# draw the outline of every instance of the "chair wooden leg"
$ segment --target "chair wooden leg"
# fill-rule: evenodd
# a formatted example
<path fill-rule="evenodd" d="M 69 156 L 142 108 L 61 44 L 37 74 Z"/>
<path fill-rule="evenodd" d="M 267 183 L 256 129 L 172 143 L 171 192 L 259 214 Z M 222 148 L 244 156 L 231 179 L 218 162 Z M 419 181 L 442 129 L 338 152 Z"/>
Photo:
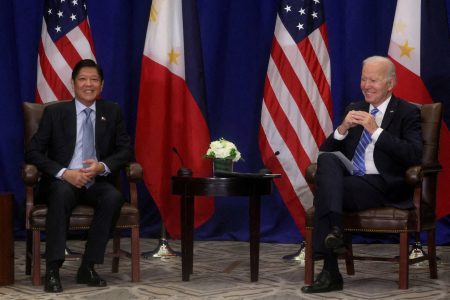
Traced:
<path fill-rule="evenodd" d="M 32 284 L 35 286 L 41 285 L 41 262 L 40 243 L 41 243 L 40 236 L 40 231 L 33 231 L 32 234 Z"/>
<path fill-rule="evenodd" d="M 306 229 L 305 240 L 305 266 L 304 283 L 308 285 L 309 285 L 313 284 L 314 278 L 314 262 L 313 253 L 312 238 L 313 230 L 309 229 Z"/>
<path fill-rule="evenodd" d="M 131 233 L 131 260 L 132 278 L 132 282 L 139 282 L 140 280 L 140 257 L 139 236 L 139 227 L 135 227 L 137 228 L 132 228 Z"/>
<path fill-rule="evenodd" d="M 120 233 L 117 231 L 119 230 L 115 230 L 113 234 L 113 251 L 112 256 L 113 254 L 112 261 L 112 273 L 118 273 L 119 267 L 119 261 L 121 253 L 120 252 L 120 238 L 121 240 Z"/>
<path fill-rule="evenodd" d="M 31 275 L 32 257 L 32 235 L 31 230 L 28 230 L 27 228 L 26 235 L 26 263 L 25 274 L 27 275 Z"/>
<path fill-rule="evenodd" d="M 406 232 L 401 232 L 400 235 L 400 240 L 399 271 L 399 289 L 408 289 L 409 269 L 409 260 L 408 247 L 409 249 L 408 240 L 408 233 Z"/>
<path fill-rule="evenodd" d="M 354 262 L 353 257 L 352 238 L 351 234 L 347 233 L 345 233 L 345 237 L 347 249 L 347 253 L 345 255 L 345 259 L 347 274 L 350 275 L 354 275 L 355 273 Z"/>
<path fill-rule="evenodd" d="M 438 279 L 437 270 L 436 255 L 435 234 L 435 229 L 432 229 L 427 231 L 428 237 L 427 236 L 428 244 L 428 260 L 429 264 L 430 278 L 434 279 Z"/>

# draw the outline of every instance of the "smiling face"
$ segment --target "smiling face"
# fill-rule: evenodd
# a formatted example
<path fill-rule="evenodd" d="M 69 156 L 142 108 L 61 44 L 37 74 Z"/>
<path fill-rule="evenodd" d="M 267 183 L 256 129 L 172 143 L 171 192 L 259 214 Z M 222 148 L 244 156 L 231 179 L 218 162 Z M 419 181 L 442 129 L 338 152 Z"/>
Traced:
<path fill-rule="evenodd" d="M 96 68 L 94 67 L 82 67 L 79 72 L 75 78 L 72 82 L 76 99 L 77 99 L 86 106 L 90 106 L 94 103 L 101 92 L 103 87 L 103 81 Z"/>
<path fill-rule="evenodd" d="M 390 67 L 389 62 L 381 60 L 374 60 L 372 61 L 367 61 L 363 66 L 361 79 L 360 86 L 364 96 L 366 102 L 371 104 L 376 107 L 386 100 L 391 94 L 395 84 L 395 77 L 390 74 Z"/>

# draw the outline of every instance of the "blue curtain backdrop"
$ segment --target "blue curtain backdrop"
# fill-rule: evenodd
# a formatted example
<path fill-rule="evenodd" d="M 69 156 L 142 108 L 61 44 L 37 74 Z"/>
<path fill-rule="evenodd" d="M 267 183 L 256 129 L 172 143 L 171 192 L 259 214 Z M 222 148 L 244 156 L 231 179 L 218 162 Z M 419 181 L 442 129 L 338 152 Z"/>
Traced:
<path fill-rule="evenodd" d="M 264 82 L 279 0 L 198 0 L 202 43 L 205 66 L 209 125 L 212 139 L 223 137 L 236 142 L 246 161 L 237 163 L 235 169 L 242 172 L 254 171 L 262 167 L 257 139 Z M 20 167 L 23 160 L 23 133 L 21 104 L 25 101 L 34 101 L 36 78 L 37 51 L 42 23 L 43 0 L 0 0 L 0 99 L 1 103 L 0 118 L 0 191 L 14 192 L 15 198 L 15 225 L 17 238 L 23 237 L 25 193 L 20 174 Z M 104 67 L 105 79 L 104 98 L 118 102 L 124 110 L 129 132 L 134 137 L 140 75 L 140 67 L 151 0 L 90 0 L 87 5 L 98 62 Z M 359 87 L 360 67 L 363 58 L 375 54 L 386 55 L 388 47 L 396 4 L 395 0 L 374 1 L 370 0 L 325 0 L 325 8 L 329 37 L 329 43 L 332 68 L 332 90 L 335 126 L 338 121 L 346 104 L 353 100 L 362 98 Z M 245 198 L 216 198 L 216 212 L 210 221 L 196 231 L 196 239 L 233 240 L 248 240 L 248 204 Z M 276 190 L 271 197 L 264 197 L 262 202 L 261 235 L 263 241 L 294 243 L 303 240 Z M 160 230 L 160 218 L 155 206 L 144 186 L 140 186 L 140 207 L 142 214 L 142 237 L 158 237 Z M 450 219 L 448 215 L 439 221 L 437 242 L 441 244 L 450 243 Z"/>

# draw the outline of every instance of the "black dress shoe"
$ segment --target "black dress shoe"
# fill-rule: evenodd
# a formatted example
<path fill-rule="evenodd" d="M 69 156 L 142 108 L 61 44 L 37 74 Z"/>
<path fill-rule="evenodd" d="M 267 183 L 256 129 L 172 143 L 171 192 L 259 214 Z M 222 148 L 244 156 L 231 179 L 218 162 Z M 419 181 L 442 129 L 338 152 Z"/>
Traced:
<path fill-rule="evenodd" d="M 58 270 L 50 270 L 46 272 L 45 278 L 44 291 L 50 293 L 58 293 L 63 291 Z"/>
<path fill-rule="evenodd" d="M 330 249 L 335 253 L 339 255 L 343 254 L 347 252 L 347 250 L 345 246 L 344 237 L 342 231 L 337 227 L 333 227 L 332 232 L 326 236 L 325 241 L 325 246 Z"/>
<path fill-rule="evenodd" d="M 105 287 L 107 284 L 105 280 L 100 277 L 94 269 L 93 267 L 81 267 L 78 269 L 76 281 L 79 284 L 87 284 L 88 286 L 95 287 Z"/>
<path fill-rule="evenodd" d="M 323 270 L 317 277 L 313 284 L 309 286 L 305 286 L 300 289 L 304 293 L 321 293 L 334 291 L 338 291 L 343 289 L 343 280 L 341 274 L 339 274 L 332 276 L 327 270 Z"/>

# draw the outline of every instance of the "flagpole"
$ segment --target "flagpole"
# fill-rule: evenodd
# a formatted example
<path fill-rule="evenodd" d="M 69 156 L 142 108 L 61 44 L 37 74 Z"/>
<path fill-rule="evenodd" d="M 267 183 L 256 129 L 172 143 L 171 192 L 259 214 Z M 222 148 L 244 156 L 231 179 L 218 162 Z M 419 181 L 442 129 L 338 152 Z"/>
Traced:
<path fill-rule="evenodd" d="M 181 256 L 180 252 L 175 251 L 171 248 L 167 239 L 167 232 L 165 227 L 163 223 L 161 221 L 161 233 L 158 245 L 153 251 L 144 252 L 140 255 L 145 259 L 158 258 L 165 258 L 172 257 Z"/>
<path fill-rule="evenodd" d="M 298 261 L 301 267 L 305 265 L 305 243 L 303 240 L 300 244 L 300 248 L 297 252 L 283 256 L 283 259 L 289 261 Z"/>

